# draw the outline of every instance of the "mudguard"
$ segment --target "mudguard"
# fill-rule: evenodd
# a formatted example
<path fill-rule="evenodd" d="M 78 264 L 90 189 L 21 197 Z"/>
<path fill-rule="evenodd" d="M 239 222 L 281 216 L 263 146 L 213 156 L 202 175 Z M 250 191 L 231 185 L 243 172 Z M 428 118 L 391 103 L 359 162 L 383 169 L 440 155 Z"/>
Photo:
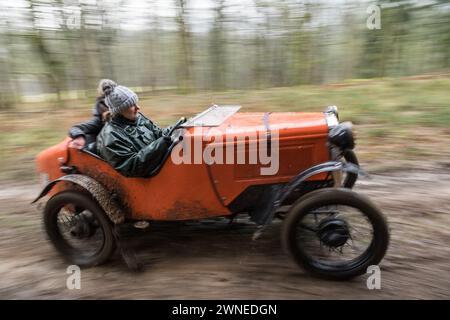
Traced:
<path fill-rule="evenodd" d="M 367 175 L 360 167 L 354 164 L 350 163 L 345 163 L 338 161 L 331 161 L 319 164 L 303 171 L 296 176 L 287 184 L 282 188 L 277 198 L 274 203 L 274 208 L 277 209 L 283 202 L 298 186 L 309 178 L 315 175 L 326 172 L 335 172 L 339 171 L 344 172 L 348 172 L 360 175 Z"/>
<path fill-rule="evenodd" d="M 338 161 L 330 161 L 316 165 L 303 171 L 297 175 L 287 184 L 281 187 L 274 189 L 273 200 L 272 205 L 262 214 L 260 226 L 264 226 L 271 222 L 277 210 L 283 203 L 294 191 L 297 188 L 305 181 L 309 178 L 315 175 L 326 172 L 347 172 L 364 175 L 368 175 L 363 171 L 361 170 L 359 166 L 351 163 L 345 163 Z"/>
<path fill-rule="evenodd" d="M 90 177 L 84 175 L 78 174 L 70 174 L 54 180 L 47 184 L 36 199 L 32 203 L 36 202 L 41 198 L 45 196 L 56 184 L 62 181 L 70 182 L 77 185 L 81 187 L 91 194 L 93 197 L 99 204 L 105 212 L 111 221 L 115 224 L 122 224 L 125 219 L 125 213 L 121 210 L 119 205 L 111 196 L 110 192 L 102 185 L 94 179 Z"/>

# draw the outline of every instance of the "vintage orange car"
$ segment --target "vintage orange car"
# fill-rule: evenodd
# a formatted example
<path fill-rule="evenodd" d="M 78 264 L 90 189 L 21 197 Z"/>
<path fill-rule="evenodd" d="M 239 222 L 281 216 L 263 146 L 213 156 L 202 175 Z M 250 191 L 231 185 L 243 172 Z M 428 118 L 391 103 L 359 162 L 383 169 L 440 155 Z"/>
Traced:
<path fill-rule="evenodd" d="M 82 266 L 98 265 L 108 260 L 121 240 L 116 229 L 121 226 L 130 224 L 143 229 L 152 221 L 195 220 L 216 217 L 228 217 L 232 219 L 239 214 L 248 214 L 255 223 L 255 240 L 275 217 L 283 219 L 282 242 L 289 253 L 298 264 L 316 275 L 333 279 L 345 279 L 365 273 L 368 266 L 378 264 L 386 253 L 389 237 L 387 223 L 380 211 L 366 197 L 351 190 L 360 172 L 357 159 L 353 151 L 354 139 L 349 123 L 339 123 L 337 107 L 331 106 L 323 112 L 247 112 L 239 112 L 239 106 L 213 106 L 198 115 L 178 122 L 171 130 L 172 144 L 163 160 L 148 177 L 124 177 L 97 155 L 92 145 L 80 150 L 68 147 L 69 138 L 39 154 L 36 160 L 37 170 L 45 187 L 35 201 L 47 195 L 51 196 L 45 206 L 43 219 L 49 238 L 58 251 L 70 262 Z"/>

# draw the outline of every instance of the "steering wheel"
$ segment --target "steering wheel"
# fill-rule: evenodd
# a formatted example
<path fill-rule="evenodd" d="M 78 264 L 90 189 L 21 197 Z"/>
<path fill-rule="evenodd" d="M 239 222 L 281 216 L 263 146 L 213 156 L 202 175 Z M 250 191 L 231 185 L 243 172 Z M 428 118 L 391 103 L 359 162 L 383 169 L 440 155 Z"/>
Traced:
<path fill-rule="evenodd" d="M 166 135 L 168 137 L 172 137 L 173 132 L 180 127 L 180 125 L 186 122 L 188 120 L 184 117 L 183 117 L 179 119 Z M 178 136 L 180 137 L 177 137 L 177 141 L 176 141 L 173 139 L 172 138 L 172 142 L 182 141 L 182 136 Z"/>

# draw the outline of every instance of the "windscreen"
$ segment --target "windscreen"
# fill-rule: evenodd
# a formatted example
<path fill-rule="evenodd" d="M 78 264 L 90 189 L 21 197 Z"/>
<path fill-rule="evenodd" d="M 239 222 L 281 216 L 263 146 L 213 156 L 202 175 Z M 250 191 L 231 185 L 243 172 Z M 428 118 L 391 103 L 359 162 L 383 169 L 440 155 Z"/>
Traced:
<path fill-rule="evenodd" d="M 210 127 L 217 126 L 221 125 L 224 121 L 237 112 L 241 107 L 237 105 L 225 105 L 221 106 L 215 105 L 209 108 L 201 113 L 187 120 L 181 127 L 190 127 L 199 126 Z"/>

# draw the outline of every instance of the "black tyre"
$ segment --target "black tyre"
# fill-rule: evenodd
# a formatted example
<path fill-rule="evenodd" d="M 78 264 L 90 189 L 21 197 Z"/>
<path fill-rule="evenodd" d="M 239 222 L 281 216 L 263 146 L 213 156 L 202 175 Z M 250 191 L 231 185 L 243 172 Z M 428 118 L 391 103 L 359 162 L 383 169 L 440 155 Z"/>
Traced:
<path fill-rule="evenodd" d="M 343 187 L 345 188 L 352 189 L 357 180 L 358 176 L 358 174 L 348 172 L 347 174 L 346 172 L 343 182 Z M 357 158 L 356 155 L 353 150 L 346 150 L 343 156 L 346 162 L 354 164 L 359 166 L 359 163 Z"/>
<path fill-rule="evenodd" d="M 326 188 L 311 192 L 298 200 L 291 208 L 283 225 L 282 236 L 282 244 L 298 265 L 317 276 L 335 280 L 345 280 L 365 273 L 369 265 L 377 265 L 382 259 L 387 251 L 389 240 L 389 233 L 387 223 L 383 215 L 369 199 L 348 189 L 342 188 Z"/>
<path fill-rule="evenodd" d="M 99 265 L 107 261 L 115 250 L 115 240 L 112 228 L 112 224 L 102 209 L 94 199 L 87 194 L 74 191 L 64 191 L 53 196 L 47 203 L 44 210 L 44 225 L 49 238 L 55 247 L 63 256 L 70 263 L 85 267 Z"/>

